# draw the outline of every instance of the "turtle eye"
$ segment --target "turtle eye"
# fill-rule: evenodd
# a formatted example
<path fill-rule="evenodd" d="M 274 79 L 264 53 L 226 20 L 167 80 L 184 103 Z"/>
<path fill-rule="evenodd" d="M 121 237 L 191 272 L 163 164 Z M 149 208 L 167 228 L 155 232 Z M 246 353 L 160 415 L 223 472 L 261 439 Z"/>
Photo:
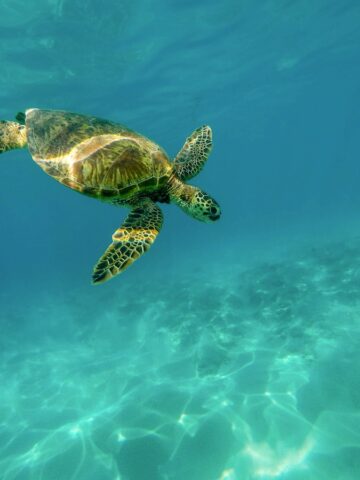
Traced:
<path fill-rule="evenodd" d="M 212 208 L 211 206 L 210 212 L 211 210 L 211 214 L 216 214 L 217 212 L 217 208 L 213 206 Z"/>

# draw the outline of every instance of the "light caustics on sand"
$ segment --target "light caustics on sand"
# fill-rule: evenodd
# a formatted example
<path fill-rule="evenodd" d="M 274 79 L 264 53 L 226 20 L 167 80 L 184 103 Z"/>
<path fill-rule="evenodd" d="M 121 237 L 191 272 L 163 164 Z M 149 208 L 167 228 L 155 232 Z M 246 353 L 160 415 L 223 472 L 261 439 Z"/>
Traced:
<path fill-rule="evenodd" d="M 358 358 L 360 275 L 354 265 L 360 263 L 360 241 L 297 252 L 283 261 L 270 261 L 244 271 L 237 270 L 211 281 L 190 277 L 176 280 L 188 299 L 187 306 L 180 302 L 170 282 L 159 291 L 149 282 L 139 308 L 135 289 L 123 286 L 116 309 L 106 311 L 106 323 L 100 313 L 102 307 L 79 295 L 81 303 L 70 306 L 65 297 L 49 298 L 39 320 L 37 308 L 26 314 L 29 319 L 25 332 L 17 325 L 9 325 L 1 340 L 0 395 L 0 468 L 3 480 L 48 479 L 156 480 L 234 480 L 271 479 L 336 480 L 341 470 L 345 479 L 353 478 L 359 467 L 360 435 Z M 24 314 L 20 305 L 9 307 L 13 318 L 21 319 Z M 46 327 L 53 324 L 51 335 Z M 44 333 L 39 334 L 39 322 Z"/>

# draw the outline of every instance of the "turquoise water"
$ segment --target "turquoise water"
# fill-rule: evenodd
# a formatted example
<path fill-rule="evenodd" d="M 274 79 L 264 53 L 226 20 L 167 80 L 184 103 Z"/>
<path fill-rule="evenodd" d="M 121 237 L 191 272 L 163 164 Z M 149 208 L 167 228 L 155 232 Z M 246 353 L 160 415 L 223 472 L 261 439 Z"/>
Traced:
<path fill-rule="evenodd" d="M 157 141 L 174 157 L 191 131 L 205 123 L 213 126 L 214 150 L 203 172 L 193 181 L 214 196 L 222 206 L 223 216 L 216 224 L 201 224 L 184 215 L 175 205 L 164 205 L 165 226 L 149 253 L 113 281 L 96 287 L 90 285 L 92 268 L 127 212 L 79 195 L 46 177 L 25 151 L 12 151 L 0 157 L 1 276 L 0 289 L 0 480 L 357 480 L 360 476 L 360 177 L 359 162 L 360 140 L 360 5 L 355 1 L 312 0 L 216 1 L 112 0 L 0 0 L 0 119 L 12 119 L 17 111 L 32 107 L 63 109 L 100 116 L 125 124 Z"/>

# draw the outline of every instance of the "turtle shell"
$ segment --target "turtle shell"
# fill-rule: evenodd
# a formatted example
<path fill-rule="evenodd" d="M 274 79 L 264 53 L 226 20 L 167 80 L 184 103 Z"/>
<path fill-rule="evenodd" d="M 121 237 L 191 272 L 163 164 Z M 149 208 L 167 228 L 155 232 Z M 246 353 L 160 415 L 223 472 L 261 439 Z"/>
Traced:
<path fill-rule="evenodd" d="M 63 184 L 82 193 L 100 198 L 116 197 L 125 201 L 138 194 L 149 193 L 159 190 L 166 184 L 172 171 L 172 167 L 166 154 L 157 144 L 124 126 L 105 120 L 94 117 L 67 112 L 35 109 L 26 111 L 26 121 L 28 148 L 33 158 L 45 172 Z"/>

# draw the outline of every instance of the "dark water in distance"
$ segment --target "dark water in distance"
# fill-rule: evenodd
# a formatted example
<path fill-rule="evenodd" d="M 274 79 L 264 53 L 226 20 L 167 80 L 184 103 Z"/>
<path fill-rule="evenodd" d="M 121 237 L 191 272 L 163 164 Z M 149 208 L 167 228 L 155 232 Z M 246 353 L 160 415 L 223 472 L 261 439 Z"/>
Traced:
<path fill-rule="evenodd" d="M 74 193 L 43 174 L 26 151 L 12 151 L 0 157 L 1 276 L 0 281 L 0 480 L 355 480 L 360 477 L 360 366 L 359 362 L 360 260 L 360 56 L 360 5 L 357 1 L 312 0 L 216 1 L 112 0 L 0 0 L 0 119 L 12 119 L 17 111 L 32 107 L 63 109 L 100 116 L 125 124 L 160 143 L 173 158 L 189 133 L 204 123 L 212 126 L 215 148 L 203 172 L 193 181 L 214 196 L 222 206 L 223 216 L 217 224 L 202 224 L 186 216 L 175 205 L 163 206 L 165 225 L 150 253 L 117 278 L 97 288 L 90 285 L 91 271 L 127 212 Z"/>

